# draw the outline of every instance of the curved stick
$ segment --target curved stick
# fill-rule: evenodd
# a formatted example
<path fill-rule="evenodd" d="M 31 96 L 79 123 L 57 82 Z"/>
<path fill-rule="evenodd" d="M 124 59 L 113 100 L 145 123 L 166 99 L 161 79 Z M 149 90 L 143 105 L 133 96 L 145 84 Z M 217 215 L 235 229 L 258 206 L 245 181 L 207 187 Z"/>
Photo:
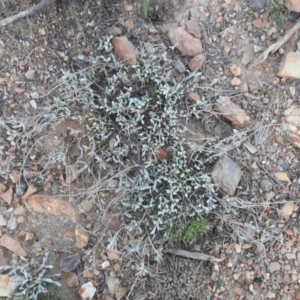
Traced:
<path fill-rule="evenodd" d="M 275 43 L 270 46 L 249 65 L 249 69 L 250 69 L 266 60 L 270 52 L 274 53 L 276 51 L 284 44 L 288 41 L 295 32 L 300 29 L 300 18 L 293 27 L 281 38 Z"/>
<path fill-rule="evenodd" d="M 25 17 L 31 15 L 38 10 L 42 9 L 43 8 L 54 1 L 55 0 L 42 0 L 42 1 L 35 5 L 31 7 L 26 10 L 19 13 L 5 18 L 1 20 L 0 21 L 0 27 L 3 27 L 17 20 Z"/>

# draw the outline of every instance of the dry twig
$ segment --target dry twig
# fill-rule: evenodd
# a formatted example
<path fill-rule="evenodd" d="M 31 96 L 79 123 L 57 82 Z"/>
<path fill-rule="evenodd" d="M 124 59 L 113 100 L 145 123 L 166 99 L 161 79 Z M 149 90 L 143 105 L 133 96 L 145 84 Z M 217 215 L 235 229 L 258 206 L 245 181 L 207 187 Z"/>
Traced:
<path fill-rule="evenodd" d="M 173 254 L 179 256 L 185 257 L 186 258 L 190 258 L 198 260 L 205 260 L 213 262 L 221 262 L 221 259 L 219 259 L 215 257 L 201 253 L 192 252 L 178 249 L 164 249 L 163 253 Z"/>
<path fill-rule="evenodd" d="M 55 1 L 53 0 L 42 0 L 42 1 L 35 5 L 19 13 L 5 18 L 1 20 L 0 21 L 0 27 L 3 27 L 17 20 L 25 17 L 31 15 L 37 11 L 45 7 Z"/>
<path fill-rule="evenodd" d="M 296 31 L 300 29 L 300 18 L 293 27 L 281 38 L 275 43 L 270 46 L 249 65 L 249 69 L 250 69 L 266 60 L 268 56 L 271 52 L 273 53 L 276 51 L 291 38 L 294 33 L 296 33 Z"/>

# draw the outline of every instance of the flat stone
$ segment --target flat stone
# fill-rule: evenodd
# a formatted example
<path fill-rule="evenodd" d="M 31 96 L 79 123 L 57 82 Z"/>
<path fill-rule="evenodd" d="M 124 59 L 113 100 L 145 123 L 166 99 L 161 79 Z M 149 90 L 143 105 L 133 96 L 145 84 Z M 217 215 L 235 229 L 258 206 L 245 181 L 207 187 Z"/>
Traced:
<path fill-rule="evenodd" d="M 36 77 L 35 76 L 36 71 L 34 70 L 29 70 L 25 73 L 25 77 L 30 80 L 32 80 Z"/>
<path fill-rule="evenodd" d="M 0 274 L 0 297 L 6 297 L 10 299 L 13 294 L 15 289 L 17 288 L 18 284 L 11 280 L 12 279 L 8 276 L 3 274 Z"/>
<path fill-rule="evenodd" d="M 242 83 L 241 79 L 236 77 L 234 77 L 231 81 L 231 85 L 234 86 L 240 86 Z"/>
<path fill-rule="evenodd" d="M 16 240 L 5 234 L 0 238 L 0 245 L 6 248 L 16 254 L 23 257 L 26 257 L 27 255 L 26 251 L 22 248 L 21 244 Z"/>
<path fill-rule="evenodd" d="M 193 57 L 197 55 L 202 53 L 203 51 L 202 45 L 200 39 L 196 37 L 192 34 L 186 31 L 184 27 L 182 26 L 175 29 L 170 29 L 168 32 L 168 36 L 173 46 L 174 45 L 180 51 L 183 56 L 191 56 Z"/>
<path fill-rule="evenodd" d="M 300 1 L 298 0 L 285 0 L 284 3 L 284 4 L 288 9 L 289 11 L 296 12 L 300 12 Z"/>
<path fill-rule="evenodd" d="M 282 127 L 283 135 L 285 138 L 287 140 L 296 147 L 300 149 L 300 106 L 295 103 L 293 103 L 289 108 L 284 111 L 285 122 L 283 123 Z"/>
<path fill-rule="evenodd" d="M 206 56 L 203 55 L 203 54 L 199 54 L 195 56 L 189 63 L 189 67 L 191 71 L 195 71 L 201 69 L 206 60 Z"/>
<path fill-rule="evenodd" d="M 88 244 L 89 236 L 89 232 L 81 228 L 76 228 L 75 232 L 76 246 L 79 248 L 84 248 Z"/>
<path fill-rule="evenodd" d="M 199 95 L 197 93 L 193 92 L 189 92 L 188 95 L 188 99 L 192 102 L 196 103 L 201 100 Z"/>
<path fill-rule="evenodd" d="M 278 263 L 280 262 L 271 262 L 269 266 L 269 269 L 271 273 L 273 273 L 277 271 L 280 271 L 281 267 L 282 266 Z"/>
<path fill-rule="evenodd" d="M 105 282 L 107 286 L 108 290 L 110 294 L 114 295 L 119 288 L 120 282 L 118 278 L 114 277 L 108 277 Z"/>
<path fill-rule="evenodd" d="M 87 199 L 86 199 L 80 203 L 80 205 L 82 209 L 85 213 L 89 213 L 93 208 L 93 203 Z"/>
<path fill-rule="evenodd" d="M 83 273 L 82 277 L 83 276 L 85 278 L 93 279 L 95 275 L 91 270 L 84 270 Z"/>
<path fill-rule="evenodd" d="M 131 42 L 126 38 L 128 37 L 113 37 L 111 41 L 114 49 L 115 55 L 122 61 L 129 64 L 130 65 L 135 65 L 137 62 L 137 52 L 135 48 Z"/>
<path fill-rule="evenodd" d="M 7 224 L 7 223 L 3 215 L 0 215 L 0 226 L 6 226 Z"/>
<path fill-rule="evenodd" d="M 248 122 L 250 119 L 247 115 L 245 111 L 238 105 L 232 102 L 227 96 L 222 96 L 224 97 L 219 97 L 218 103 L 219 101 L 219 103 L 216 108 L 218 112 L 222 114 L 222 116 L 231 121 L 234 126 L 241 126 Z"/>
<path fill-rule="evenodd" d="M 236 76 L 240 76 L 241 74 L 241 68 L 239 66 L 235 65 L 231 65 L 229 68 L 229 69 L 232 74 L 232 75 L 236 77 Z"/>
<path fill-rule="evenodd" d="M 108 31 L 113 35 L 121 35 L 122 34 L 122 30 L 118 27 L 113 27 Z"/>
<path fill-rule="evenodd" d="M 299 79 L 300 77 L 300 53 L 296 52 L 289 52 L 282 58 L 277 76 L 282 77 L 284 77 L 288 79 Z"/>
<path fill-rule="evenodd" d="M 13 214 L 14 212 L 14 215 L 21 215 L 25 214 L 26 210 L 24 206 L 19 206 L 14 210 Z"/>
<path fill-rule="evenodd" d="M 248 3 L 249 7 L 253 8 L 262 9 L 266 6 L 267 0 L 248 0 Z"/>
<path fill-rule="evenodd" d="M 86 300 L 92 300 L 96 292 L 96 288 L 94 287 L 92 282 L 88 282 L 84 284 L 83 284 L 79 290 L 78 293 L 81 298 L 81 299 Z"/>
<path fill-rule="evenodd" d="M 216 183 L 223 192 L 229 195 L 234 195 L 238 184 L 241 178 L 242 173 L 240 168 L 238 164 L 233 161 L 232 159 L 227 156 L 221 156 L 223 157 L 219 158 L 213 169 L 212 174 L 213 177 Z"/>
<path fill-rule="evenodd" d="M 31 195 L 27 201 L 30 207 L 36 212 L 43 214 L 64 215 L 65 215 L 74 221 L 76 219 L 76 215 L 75 211 L 71 205 L 68 202 L 54 199 L 54 198 L 44 195 Z"/>
<path fill-rule="evenodd" d="M 133 29 L 134 25 L 133 21 L 131 20 L 127 20 L 124 22 L 124 26 L 129 29 Z"/>
<path fill-rule="evenodd" d="M 295 260 L 296 258 L 296 254 L 294 253 L 286 253 L 286 258 L 289 260 Z"/>
<path fill-rule="evenodd" d="M 107 212 L 106 212 L 103 217 L 102 219 L 102 223 L 110 229 L 110 230 L 117 231 L 121 228 L 124 223 L 120 217 L 112 214 L 113 213 Z"/>
<path fill-rule="evenodd" d="M 70 272 L 76 269 L 76 268 L 80 263 L 81 261 L 80 256 L 77 252 L 77 254 L 72 255 L 65 258 L 61 260 L 60 265 L 61 270 L 65 272 Z"/>
<path fill-rule="evenodd" d="M 262 190 L 266 192 L 270 192 L 272 190 L 273 186 L 271 182 L 267 179 L 263 178 L 265 179 L 262 179 L 260 185 L 261 183 L 261 186 Z"/>
<path fill-rule="evenodd" d="M 293 214 L 294 210 L 295 207 L 294 202 L 289 202 L 285 204 L 284 204 L 278 212 L 280 216 L 284 218 L 288 218 Z"/>
<path fill-rule="evenodd" d="M 10 230 L 15 230 L 17 227 L 17 223 L 18 225 L 16 218 L 12 218 L 8 221 L 7 226 L 7 228 Z"/>
<path fill-rule="evenodd" d="M 180 24 L 186 31 L 194 36 L 194 37 L 199 38 L 201 37 L 200 30 L 200 28 L 197 20 L 196 19 L 193 19 L 189 20 L 183 20 Z"/>
<path fill-rule="evenodd" d="M 180 73 L 185 73 L 186 70 L 185 65 L 180 61 L 182 60 L 177 59 L 175 62 L 175 69 Z"/>
<path fill-rule="evenodd" d="M 77 275 L 73 272 L 69 272 L 65 274 L 65 280 L 68 287 L 75 287 L 75 288 L 79 286 L 79 280 Z"/>

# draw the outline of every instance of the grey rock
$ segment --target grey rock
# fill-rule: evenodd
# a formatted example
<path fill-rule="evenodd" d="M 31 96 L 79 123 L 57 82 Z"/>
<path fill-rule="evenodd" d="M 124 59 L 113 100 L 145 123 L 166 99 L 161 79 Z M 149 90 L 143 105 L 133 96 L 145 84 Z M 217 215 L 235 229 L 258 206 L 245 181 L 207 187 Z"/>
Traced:
<path fill-rule="evenodd" d="M 261 183 L 261 187 L 263 191 L 267 192 L 271 191 L 273 187 L 272 183 L 268 180 L 266 179 L 262 179 Z"/>
<path fill-rule="evenodd" d="M 9 220 L 7 224 L 7 228 L 10 230 L 15 230 L 17 227 L 17 220 L 14 218 L 13 218 Z"/>
<path fill-rule="evenodd" d="M 280 262 L 271 262 L 269 266 L 269 269 L 271 273 L 278 271 L 280 271 L 281 267 L 282 266 L 278 263 Z"/>
<path fill-rule="evenodd" d="M 140 293 L 139 291 L 133 300 L 146 300 L 148 297 L 148 293 L 146 292 L 140 291 Z"/>
<path fill-rule="evenodd" d="M 294 253 L 286 253 L 286 258 L 289 260 L 295 260 L 296 258 L 296 254 Z"/>
<path fill-rule="evenodd" d="M 25 73 L 25 77 L 30 80 L 32 80 L 36 77 L 35 76 L 36 71 L 34 70 L 29 70 Z"/>
<path fill-rule="evenodd" d="M 240 168 L 238 164 L 233 161 L 232 159 L 227 156 L 222 156 L 224 157 L 219 158 L 213 169 L 212 175 L 216 183 L 221 189 L 223 192 L 229 195 L 234 195 L 236 189 L 239 182 L 241 178 L 242 173 Z"/>
<path fill-rule="evenodd" d="M 180 73 L 185 73 L 186 69 L 183 63 L 178 59 L 175 61 L 175 69 Z"/>
<path fill-rule="evenodd" d="M 65 258 L 61 260 L 60 267 L 62 271 L 66 272 L 70 272 L 76 269 L 76 268 L 80 263 L 80 256 L 77 252 L 77 254 L 72 255 Z"/>
<path fill-rule="evenodd" d="M 253 8 L 262 9 L 266 6 L 267 0 L 249 0 L 248 3 L 249 7 Z"/>

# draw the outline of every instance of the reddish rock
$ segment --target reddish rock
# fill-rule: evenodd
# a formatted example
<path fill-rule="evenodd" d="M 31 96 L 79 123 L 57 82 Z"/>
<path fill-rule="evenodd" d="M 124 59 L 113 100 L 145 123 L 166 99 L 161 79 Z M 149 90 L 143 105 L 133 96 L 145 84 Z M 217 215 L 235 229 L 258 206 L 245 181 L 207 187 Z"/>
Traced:
<path fill-rule="evenodd" d="M 194 37 L 199 38 L 201 37 L 200 30 L 200 28 L 197 20 L 193 19 L 191 20 L 185 20 L 180 23 L 180 24 L 186 31 L 194 36 Z"/>
<path fill-rule="evenodd" d="M 107 212 L 106 212 L 103 217 L 102 219 L 102 223 L 110 229 L 110 230 L 117 231 L 121 228 L 123 224 L 124 224 L 122 219 L 118 216 L 111 214 L 113 213 Z"/>
<path fill-rule="evenodd" d="M 168 156 L 168 152 L 162 148 L 160 148 L 156 150 L 157 157 L 161 160 L 163 160 L 167 158 Z"/>
<path fill-rule="evenodd" d="M 234 103 L 226 96 L 219 98 L 219 103 L 216 108 L 219 113 L 224 117 L 230 121 L 231 121 L 233 125 L 238 127 L 243 125 L 250 120 L 249 116 L 247 116 L 246 112 L 238 105 Z"/>
<path fill-rule="evenodd" d="M 26 257 L 27 255 L 26 251 L 22 248 L 21 244 L 16 240 L 5 234 L 0 238 L 0 244 L 1 246 L 6 248 L 16 254 L 23 257 Z"/>
<path fill-rule="evenodd" d="M 201 100 L 199 95 L 197 93 L 193 92 L 189 92 L 188 94 L 188 98 L 191 102 L 195 102 L 196 103 Z"/>
<path fill-rule="evenodd" d="M 290 52 L 285 55 L 281 61 L 279 68 L 278 74 L 276 74 L 280 77 L 284 77 L 290 79 L 300 79 L 300 53 L 296 52 Z"/>
<path fill-rule="evenodd" d="M 135 48 L 131 42 L 125 37 L 116 37 L 112 38 L 112 43 L 114 50 L 115 54 L 120 60 L 125 62 L 131 65 L 135 65 L 137 62 L 137 52 Z"/>
<path fill-rule="evenodd" d="M 201 69 L 206 60 L 206 56 L 202 55 L 204 54 L 198 54 L 200 55 L 196 55 L 189 63 L 189 67 L 191 71 L 195 71 L 196 70 Z"/>
<path fill-rule="evenodd" d="M 259 18 L 255 19 L 252 23 L 253 27 L 254 25 L 255 27 L 260 29 L 261 27 L 262 29 L 263 22 L 261 18 Z"/>
<path fill-rule="evenodd" d="M 54 199 L 45 195 L 33 195 L 28 198 L 28 203 L 33 210 L 39 213 L 44 214 L 48 214 L 59 215 L 63 214 L 67 216 L 72 220 L 74 221 L 76 219 L 76 215 L 75 211 L 72 206 L 68 203 L 64 201 Z"/>
<path fill-rule="evenodd" d="M 285 2 L 285 6 L 289 9 L 287 10 L 295 12 L 300 12 L 300 1 L 298 0 L 287 0 L 283 2 Z"/>
<path fill-rule="evenodd" d="M 194 35 L 186 31 L 184 27 L 181 26 L 176 29 L 170 29 L 168 32 L 168 36 L 170 40 L 173 45 L 176 45 L 176 48 L 180 51 L 183 56 L 194 56 L 202 53 L 203 51 L 202 45 L 200 39 L 195 37 Z"/>

